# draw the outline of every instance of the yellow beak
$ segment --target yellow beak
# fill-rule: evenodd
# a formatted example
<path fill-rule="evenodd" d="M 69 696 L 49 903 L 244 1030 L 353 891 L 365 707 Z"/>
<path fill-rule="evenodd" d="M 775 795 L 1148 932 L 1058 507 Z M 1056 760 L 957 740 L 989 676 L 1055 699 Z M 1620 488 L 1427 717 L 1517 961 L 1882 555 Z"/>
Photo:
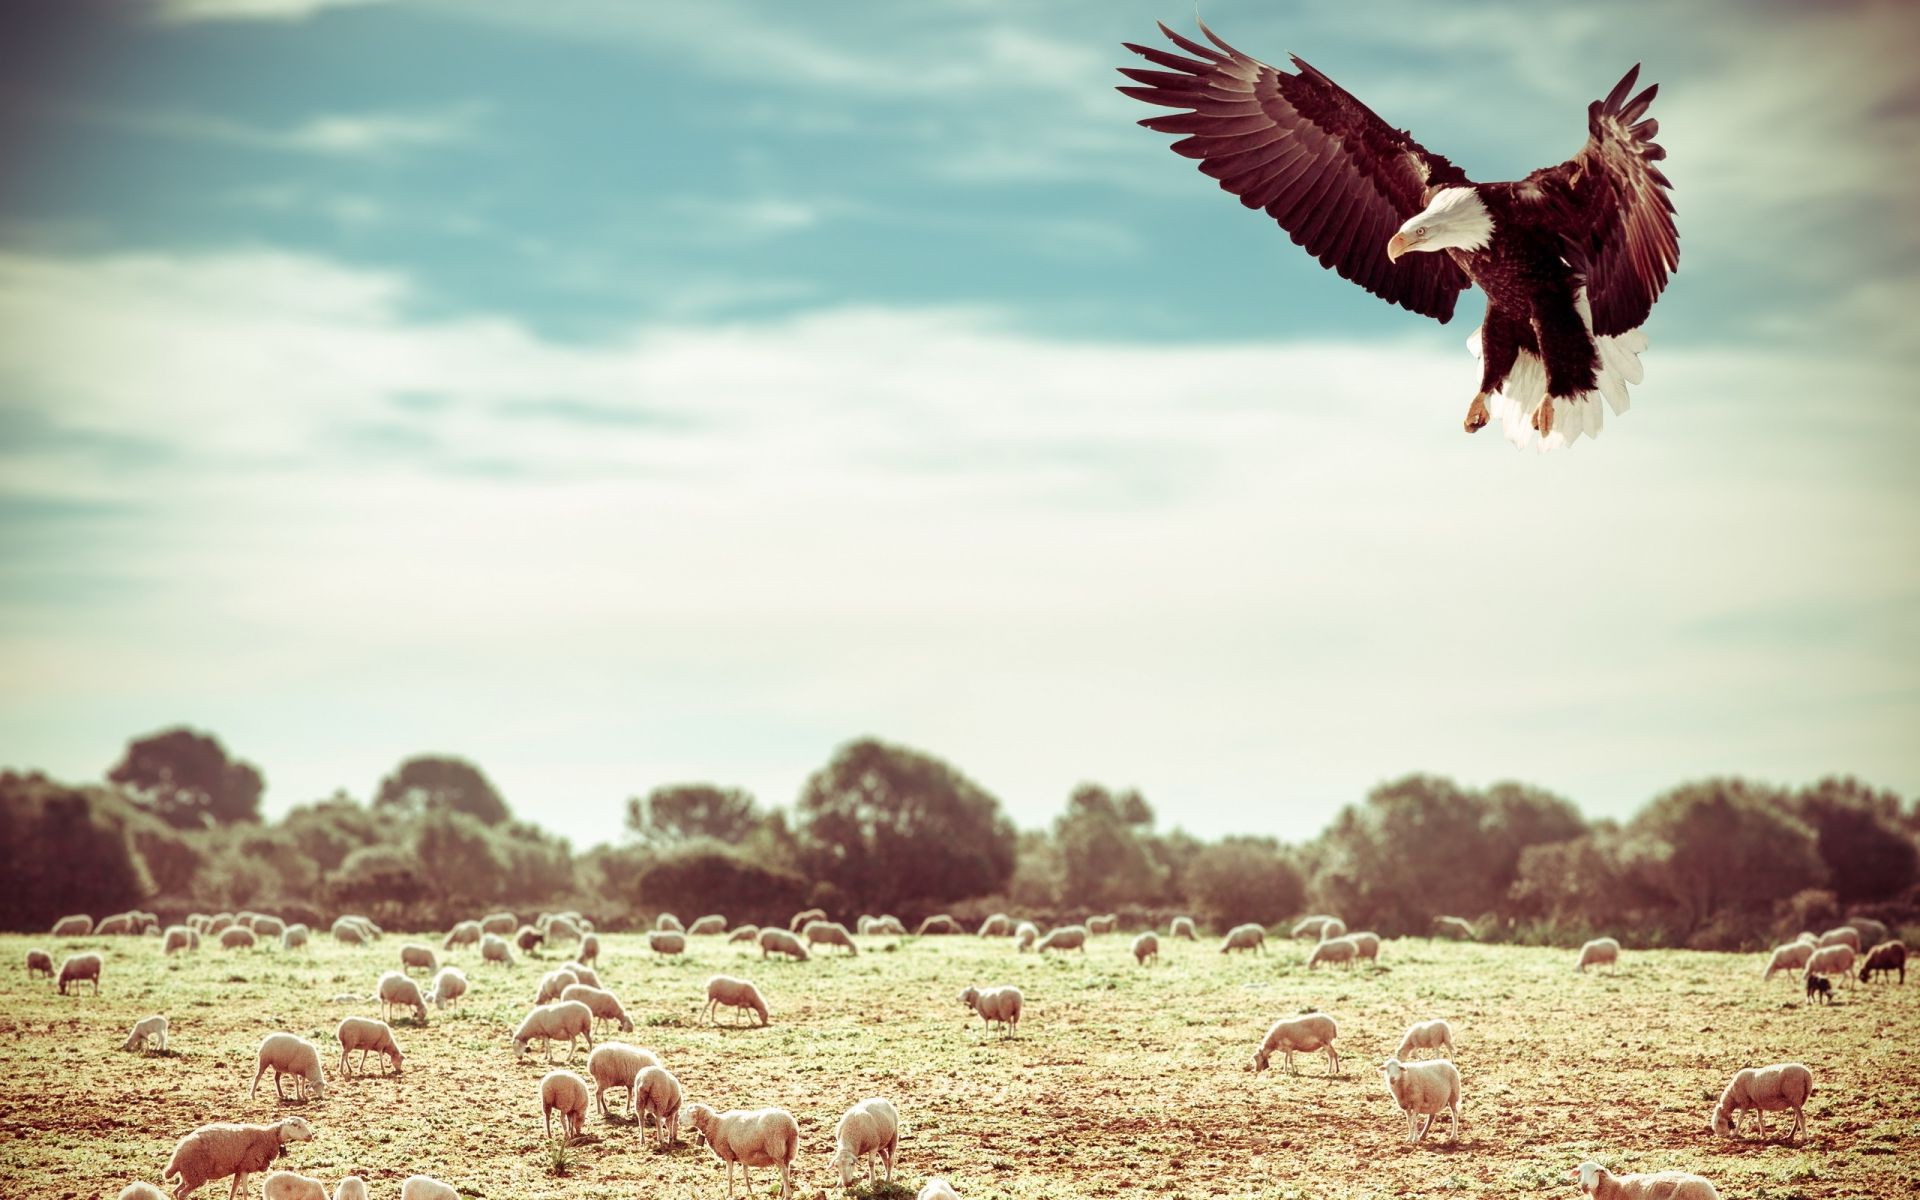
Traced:
<path fill-rule="evenodd" d="M 1397 232 L 1390 240 L 1387 247 L 1387 255 L 1391 263 L 1396 261 L 1414 245 L 1413 241 L 1403 232 Z"/>

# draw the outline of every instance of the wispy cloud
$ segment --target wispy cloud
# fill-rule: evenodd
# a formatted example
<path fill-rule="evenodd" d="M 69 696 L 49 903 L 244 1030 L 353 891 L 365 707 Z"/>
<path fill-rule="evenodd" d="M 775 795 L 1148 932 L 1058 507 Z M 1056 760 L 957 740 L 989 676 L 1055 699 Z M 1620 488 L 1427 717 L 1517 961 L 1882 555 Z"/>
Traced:
<path fill-rule="evenodd" d="M 150 0 L 157 21 L 174 24 L 243 20 L 287 22 L 305 20 L 328 10 L 363 7 L 390 0 Z"/>
<path fill-rule="evenodd" d="M 345 158 L 378 158 L 398 155 L 415 149 L 473 141 L 486 107 L 476 102 L 433 111 L 320 114 L 284 127 L 270 127 L 219 114 L 187 111 L 134 111 L 81 108 L 68 113 L 78 119 L 160 137 L 216 142 L 256 150 Z"/>

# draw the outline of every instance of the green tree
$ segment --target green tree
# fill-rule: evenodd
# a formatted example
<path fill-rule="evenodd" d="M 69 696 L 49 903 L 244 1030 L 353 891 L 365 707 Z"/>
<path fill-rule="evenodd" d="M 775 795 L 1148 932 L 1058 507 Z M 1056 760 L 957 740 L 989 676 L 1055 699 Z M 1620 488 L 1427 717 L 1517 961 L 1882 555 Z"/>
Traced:
<path fill-rule="evenodd" d="M 1710 779 L 1677 787 L 1651 802 L 1632 822 L 1631 829 L 1664 843 L 1671 851 L 1660 874 L 1686 931 L 1693 930 L 1722 912 L 1761 912 L 1802 889 L 1821 886 L 1827 878 L 1813 831 L 1793 814 L 1785 794 L 1738 779 Z"/>
<path fill-rule="evenodd" d="M 0 893 L 0 928 L 44 930 L 57 917 L 77 911 L 99 915 L 132 907 L 152 892 L 151 884 L 126 828 L 132 815 L 124 803 L 98 789 L 76 789 L 53 783 L 38 775 L 25 776 L 0 772 L 0 875 L 8 884 Z"/>
<path fill-rule="evenodd" d="M 1190 902 L 1203 919 L 1219 929 L 1247 922 L 1271 925 L 1300 911 L 1305 902 L 1305 885 L 1300 873 L 1276 841 L 1270 838 L 1231 837 L 1198 850 L 1187 870 Z"/>
<path fill-rule="evenodd" d="M 1064 897 L 1069 903 L 1103 909 L 1126 903 L 1150 904 L 1158 901 L 1167 874 L 1139 835 L 1144 823 L 1152 822 L 1151 810 L 1137 792 L 1126 792 L 1117 796 L 1097 784 L 1083 783 L 1070 795 L 1065 812 L 1055 823 L 1055 838 L 1059 846 L 1064 879 Z"/>
<path fill-rule="evenodd" d="M 444 810 L 431 811 L 420 819 L 413 833 L 412 848 L 417 861 L 435 864 L 424 882 L 444 901 L 453 901 L 470 905 L 486 905 L 506 891 L 504 885 L 508 870 L 508 858 L 497 846 L 494 834 L 477 819 L 464 813 Z"/>
<path fill-rule="evenodd" d="M 1842 906 L 1899 896 L 1912 886 L 1920 869 L 1920 850 L 1900 826 L 1901 802 L 1895 794 L 1873 790 L 1852 779 L 1829 778 L 1799 792 L 1794 804 L 1799 814 L 1815 831 L 1817 851 L 1826 868 L 1832 889 Z"/>
<path fill-rule="evenodd" d="M 734 923 L 781 923 L 802 904 L 810 889 L 806 880 L 795 872 L 752 861 L 713 840 L 696 839 L 658 857 L 645 860 L 625 886 L 628 898 L 636 909 L 676 911 L 689 917 L 713 911 L 725 914 Z"/>
<path fill-rule="evenodd" d="M 257 822 L 264 779 L 256 766 L 230 757 L 222 744 L 211 735 L 179 727 L 131 740 L 120 761 L 109 770 L 107 780 L 122 787 L 134 802 L 177 828 L 196 828 L 244 822 Z"/>
<path fill-rule="evenodd" d="M 500 825 L 511 818 L 510 810 L 494 786 L 477 766 L 458 757 L 423 755 L 407 759 L 391 774 L 382 780 L 374 797 L 374 807 L 418 814 L 440 809 L 468 814 L 488 826 Z"/>
<path fill-rule="evenodd" d="M 703 837 L 734 845 L 744 842 L 765 820 L 753 796 L 744 790 L 703 783 L 665 785 L 654 789 L 645 797 L 631 797 L 627 803 L 626 824 L 629 831 L 645 844 L 664 847 Z"/>

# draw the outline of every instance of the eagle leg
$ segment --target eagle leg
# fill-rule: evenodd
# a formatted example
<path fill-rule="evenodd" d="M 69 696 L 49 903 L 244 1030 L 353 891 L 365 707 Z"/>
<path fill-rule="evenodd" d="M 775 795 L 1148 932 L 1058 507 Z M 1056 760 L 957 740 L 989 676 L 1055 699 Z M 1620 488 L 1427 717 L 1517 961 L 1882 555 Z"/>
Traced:
<path fill-rule="evenodd" d="M 1551 433 L 1553 417 L 1553 398 L 1550 394 L 1542 397 L 1540 404 L 1533 414 L 1531 421 L 1532 426 L 1543 439 Z"/>
<path fill-rule="evenodd" d="M 1489 422 L 1489 412 L 1486 402 L 1487 393 L 1483 391 L 1476 394 L 1471 401 L 1464 423 L 1464 430 L 1471 434 L 1484 427 Z"/>

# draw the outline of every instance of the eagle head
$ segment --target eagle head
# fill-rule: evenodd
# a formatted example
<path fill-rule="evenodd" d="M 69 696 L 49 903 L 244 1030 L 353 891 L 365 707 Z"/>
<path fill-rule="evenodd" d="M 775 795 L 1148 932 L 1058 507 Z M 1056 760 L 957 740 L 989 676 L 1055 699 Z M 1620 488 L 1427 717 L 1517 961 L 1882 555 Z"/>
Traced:
<path fill-rule="evenodd" d="M 1478 250 L 1487 246 L 1493 233 L 1493 219 L 1474 188 L 1469 186 L 1442 188 L 1435 193 L 1423 211 L 1406 221 L 1388 242 L 1387 255 L 1392 262 L 1408 251 L 1433 251 L 1445 249 Z"/>

